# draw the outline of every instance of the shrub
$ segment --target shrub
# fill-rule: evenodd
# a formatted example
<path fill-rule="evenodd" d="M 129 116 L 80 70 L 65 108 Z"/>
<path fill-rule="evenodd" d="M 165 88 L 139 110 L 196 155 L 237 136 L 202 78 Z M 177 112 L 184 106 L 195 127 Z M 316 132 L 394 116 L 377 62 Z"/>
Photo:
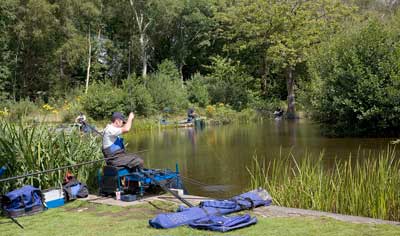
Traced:
<path fill-rule="evenodd" d="M 207 86 L 205 83 L 205 78 L 198 73 L 197 73 L 187 82 L 188 98 L 191 103 L 195 103 L 199 105 L 200 107 L 204 107 L 209 104 L 209 96 L 207 88 Z"/>
<path fill-rule="evenodd" d="M 315 53 L 315 59 L 310 62 L 310 74 L 314 77 L 310 86 L 310 101 L 314 110 L 313 114 L 316 119 L 324 124 L 325 132 L 331 135 L 398 135 L 400 131 L 400 118 L 398 114 L 400 110 L 400 46 L 398 32 L 393 32 L 386 26 L 373 20 L 365 26 L 350 33 L 340 35 L 331 42 L 322 45 L 320 49 Z"/>
<path fill-rule="evenodd" d="M 114 111 L 124 111 L 124 98 L 126 98 L 126 95 L 123 90 L 119 88 L 112 85 L 110 81 L 102 82 L 95 82 L 90 86 L 89 85 L 88 93 L 82 97 L 82 104 L 84 109 L 92 118 L 96 119 L 100 119 L 109 118 Z"/>
<path fill-rule="evenodd" d="M 160 73 L 158 72 L 148 77 L 146 87 L 151 95 L 158 110 L 162 110 L 167 107 L 174 111 L 178 110 L 187 106 L 187 97 L 186 92 L 182 86 L 182 83 L 176 79 L 172 79 L 166 74 Z"/>
<path fill-rule="evenodd" d="M 257 91 L 256 87 L 260 84 L 254 78 L 244 72 L 243 68 L 237 62 L 236 64 L 230 60 L 225 59 L 220 57 L 212 58 L 213 62 L 210 68 L 211 72 L 207 79 L 207 86 L 210 98 L 212 104 L 222 103 L 231 105 L 234 109 L 239 110 L 246 108 L 248 104 L 251 100 L 251 91 Z"/>
<path fill-rule="evenodd" d="M 161 74 L 163 74 L 173 80 L 180 80 L 180 74 L 177 67 L 174 62 L 168 59 L 164 60 L 158 65 L 158 69 L 157 72 Z"/>
<path fill-rule="evenodd" d="M 123 82 L 122 88 L 124 91 L 125 96 L 124 101 L 125 108 L 124 109 L 127 114 L 131 111 L 136 111 L 139 115 L 143 115 L 147 116 L 153 113 L 155 109 L 155 105 L 152 97 L 150 93 L 146 88 L 142 82 L 136 76 L 132 76 Z"/>
<path fill-rule="evenodd" d="M 17 102 L 10 101 L 9 105 L 8 103 L 9 113 L 9 118 L 12 120 L 18 120 L 29 115 L 39 110 L 36 104 L 32 102 L 28 99 L 24 99 Z"/>

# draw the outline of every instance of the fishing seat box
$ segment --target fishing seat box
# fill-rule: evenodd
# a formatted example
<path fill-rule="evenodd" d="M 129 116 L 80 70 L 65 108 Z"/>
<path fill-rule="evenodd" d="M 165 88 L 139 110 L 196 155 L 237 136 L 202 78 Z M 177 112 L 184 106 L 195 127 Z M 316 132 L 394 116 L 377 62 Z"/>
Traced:
<path fill-rule="evenodd" d="M 61 189 L 50 189 L 43 192 L 43 194 L 45 199 L 45 203 L 48 208 L 54 208 L 59 207 L 64 205 L 64 191 Z"/>

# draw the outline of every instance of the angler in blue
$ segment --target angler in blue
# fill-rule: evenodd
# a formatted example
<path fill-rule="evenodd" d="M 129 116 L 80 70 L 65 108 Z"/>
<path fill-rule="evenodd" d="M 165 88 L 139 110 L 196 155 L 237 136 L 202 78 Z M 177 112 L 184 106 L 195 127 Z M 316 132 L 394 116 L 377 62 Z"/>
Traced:
<path fill-rule="evenodd" d="M 126 153 L 123 139 L 121 135 L 130 131 L 135 115 L 131 112 L 126 120 L 122 113 L 118 112 L 113 112 L 111 119 L 111 123 L 107 125 L 103 132 L 102 151 L 106 160 L 107 165 L 117 167 L 121 167 L 128 168 L 133 170 L 137 167 L 143 167 L 143 160 L 138 155 Z"/>

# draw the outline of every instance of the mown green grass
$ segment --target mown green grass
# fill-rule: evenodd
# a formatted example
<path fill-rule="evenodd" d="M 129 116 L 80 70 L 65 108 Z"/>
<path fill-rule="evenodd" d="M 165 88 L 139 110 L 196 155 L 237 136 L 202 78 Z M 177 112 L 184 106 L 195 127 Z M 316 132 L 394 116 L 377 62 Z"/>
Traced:
<path fill-rule="evenodd" d="M 23 230 L 6 218 L 0 218 L 1 235 L 5 236 L 24 235 L 28 236 L 57 235 L 126 235 L 235 235 L 321 235 L 339 236 L 340 235 L 366 235 L 387 236 L 400 235 L 400 227 L 392 225 L 358 224 L 348 223 L 326 218 L 306 218 L 302 217 L 280 218 L 265 218 L 258 216 L 259 222 L 255 225 L 242 229 L 226 233 L 219 233 L 207 231 L 196 230 L 185 226 L 166 230 L 154 229 L 149 226 L 148 221 L 160 212 L 168 212 L 176 207 L 172 205 L 166 205 L 165 203 L 155 202 L 156 207 L 146 204 L 125 208 L 88 203 L 83 201 L 76 201 L 63 207 L 55 209 L 51 209 L 39 214 L 33 216 L 18 218 L 18 221 L 26 228 Z"/>

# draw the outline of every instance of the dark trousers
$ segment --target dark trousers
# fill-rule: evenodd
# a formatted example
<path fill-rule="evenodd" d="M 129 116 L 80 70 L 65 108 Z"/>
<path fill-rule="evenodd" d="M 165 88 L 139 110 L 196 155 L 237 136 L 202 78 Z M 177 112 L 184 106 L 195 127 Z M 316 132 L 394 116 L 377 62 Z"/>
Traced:
<path fill-rule="evenodd" d="M 103 152 L 105 159 L 106 157 L 106 164 L 110 166 L 119 167 L 125 167 L 130 169 L 134 169 L 138 167 L 143 167 L 143 163 L 144 163 L 142 158 L 134 154 L 132 154 L 126 153 L 124 149 L 118 151 L 114 153 L 109 153 L 105 150 L 103 148 Z"/>

